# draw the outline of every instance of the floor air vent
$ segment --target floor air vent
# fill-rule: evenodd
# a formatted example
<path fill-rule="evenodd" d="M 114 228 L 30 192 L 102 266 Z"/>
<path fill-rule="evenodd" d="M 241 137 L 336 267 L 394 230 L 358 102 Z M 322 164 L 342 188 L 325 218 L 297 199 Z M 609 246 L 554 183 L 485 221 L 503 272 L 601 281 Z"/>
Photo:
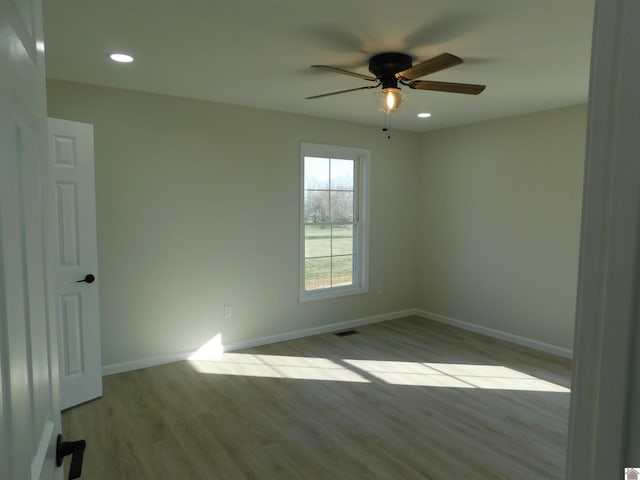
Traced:
<path fill-rule="evenodd" d="M 335 333 L 336 336 L 342 337 L 356 334 L 358 333 L 356 330 L 352 329 L 350 330 L 348 330 Z"/>

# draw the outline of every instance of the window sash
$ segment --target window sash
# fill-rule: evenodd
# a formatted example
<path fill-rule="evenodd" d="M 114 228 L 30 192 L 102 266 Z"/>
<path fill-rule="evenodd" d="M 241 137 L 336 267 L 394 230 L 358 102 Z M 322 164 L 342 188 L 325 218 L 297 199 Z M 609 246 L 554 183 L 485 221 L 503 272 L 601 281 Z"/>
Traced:
<path fill-rule="evenodd" d="M 358 253 L 360 223 L 352 223 L 350 224 L 305 224 L 304 243 L 304 280 L 304 289 L 306 293 L 327 289 L 333 289 L 339 287 L 356 286 L 358 277 L 358 262 L 360 261 Z M 329 230 L 326 243 L 315 246 L 310 246 L 309 233 L 308 227 L 316 227 Z M 308 265 L 319 264 L 323 261 L 328 262 L 328 270 L 325 275 L 325 282 L 320 282 L 320 276 L 313 277 L 307 270 Z M 339 270 L 338 265 L 346 262 L 350 265 L 349 274 L 350 281 L 347 283 L 343 282 L 336 282 L 336 274 Z M 338 229 L 344 228 L 347 226 L 351 227 L 350 235 L 341 237 L 333 233 L 340 233 Z M 343 269 L 341 279 L 345 277 L 347 271 Z M 323 286 L 310 287 L 312 283 Z"/>

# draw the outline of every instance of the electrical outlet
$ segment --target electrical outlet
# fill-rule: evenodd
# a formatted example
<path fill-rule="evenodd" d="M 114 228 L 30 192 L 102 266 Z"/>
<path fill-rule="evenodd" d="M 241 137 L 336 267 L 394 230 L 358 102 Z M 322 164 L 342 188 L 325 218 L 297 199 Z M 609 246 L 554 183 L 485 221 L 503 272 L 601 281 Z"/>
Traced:
<path fill-rule="evenodd" d="M 378 283 L 376 291 L 377 295 L 382 295 L 383 291 L 383 285 Z"/>
<path fill-rule="evenodd" d="M 224 305 L 224 318 L 226 319 L 230 319 L 232 316 L 232 307 L 229 303 L 228 305 Z"/>

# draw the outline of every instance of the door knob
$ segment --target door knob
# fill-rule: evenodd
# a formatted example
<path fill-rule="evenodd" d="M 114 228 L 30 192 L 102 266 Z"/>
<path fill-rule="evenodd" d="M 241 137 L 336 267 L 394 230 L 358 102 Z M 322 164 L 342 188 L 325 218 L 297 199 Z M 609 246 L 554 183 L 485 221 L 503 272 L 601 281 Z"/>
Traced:
<path fill-rule="evenodd" d="M 57 438 L 56 459 L 56 464 L 59 468 L 62 464 L 65 456 L 71 455 L 71 462 L 68 479 L 71 480 L 80 478 L 82 472 L 83 458 L 86 445 L 86 441 L 84 440 L 75 441 L 71 442 L 63 441 L 63 437 L 60 433 Z"/>
<path fill-rule="evenodd" d="M 91 274 L 87 274 L 84 278 L 84 279 L 78 281 L 75 283 L 80 283 L 85 282 L 89 284 L 94 282 L 95 280 L 95 276 Z"/>

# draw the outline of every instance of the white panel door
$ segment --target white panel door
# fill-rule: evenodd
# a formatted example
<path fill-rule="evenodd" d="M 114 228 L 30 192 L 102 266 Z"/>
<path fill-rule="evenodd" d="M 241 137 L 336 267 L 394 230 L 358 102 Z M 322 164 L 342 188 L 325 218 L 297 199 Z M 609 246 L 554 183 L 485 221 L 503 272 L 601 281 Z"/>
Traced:
<path fill-rule="evenodd" d="M 2 389 L 0 397 L 0 478 L 10 480 L 50 480 L 62 478 L 62 469 L 56 467 L 56 441 L 60 428 L 60 414 L 58 398 L 58 363 L 54 313 L 51 304 L 51 265 L 47 241 L 49 216 L 47 209 L 47 189 L 46 102 L 41 0 L 0 0 L 0 382 Z"/>
<path fill-rule="evenodd" d="M 93 149 L 93 125 L 57 119 L 49 119 L 49 156 L 54 210 L 55 306 L 57 314 L 61 388 L 61 408 L 65 409 L 102 396 L 101 347 L 100 336 L 95 205 L 94 160 Z"/>

